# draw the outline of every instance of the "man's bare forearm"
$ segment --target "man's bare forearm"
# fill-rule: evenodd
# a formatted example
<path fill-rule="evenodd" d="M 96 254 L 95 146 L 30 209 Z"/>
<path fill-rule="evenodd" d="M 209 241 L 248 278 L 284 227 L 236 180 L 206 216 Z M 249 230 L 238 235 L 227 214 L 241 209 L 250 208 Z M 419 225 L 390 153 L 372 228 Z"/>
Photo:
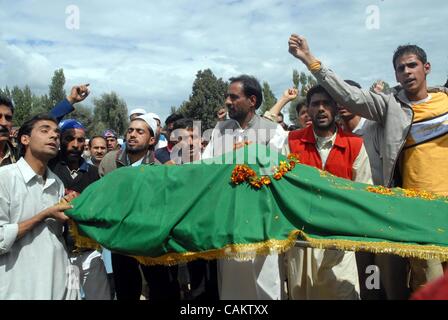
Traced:
<path fill-rule="evenodd" d="M 48 214 L 44 210 L 35 216 L 29 219 L 18 224 L 18 232 L 16 240 L 18 240 L 24 236 L 33 229 L 44 220 L 48 217 Z"/>

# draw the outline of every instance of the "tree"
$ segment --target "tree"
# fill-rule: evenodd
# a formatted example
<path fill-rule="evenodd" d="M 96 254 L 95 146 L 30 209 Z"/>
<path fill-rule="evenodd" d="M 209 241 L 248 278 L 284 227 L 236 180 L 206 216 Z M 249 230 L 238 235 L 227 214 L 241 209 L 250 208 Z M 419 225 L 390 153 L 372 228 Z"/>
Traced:
<path fill-rule="evenodd" d="M 31 112 L 33 105 L 33 95 L 28 85 L 23 90 L 16 86 L 13 89 L 12 94 L 15 108 L 14 111 L 14 125 L 20 126 L 24 122 L 28 120 L 31 116 Z"/>
<path fill-rule="evenodd" d="M 270 87 L 268 83 L 269 82 L 263 82 L 263 86 L 262 90 L 263 94 L 263 102 L 260 107 L 258 111 L 259 114 L 262 115 L 268 110 L 269 110 L 276 104 L 277 100 Z"/>
<path fill-rule="evenodd" d="M 98 134 L 100 129 L 102 130 L 110 128 L 116 131 L 118 135 L 123 135 L 128 125 L 128 110 L 125 101 L 118 96 L 114 91 L 110 93 L 104 93 L 100 98 L 94 99 L 94 115 L 93 120 L 94 124 L 92 128 L 92 133 Z"/>
<path fill-rule="evenodd" d="M 59 69 L 55 71 L 51 81 L 51 83 L 49 87 L 49 92 L 50 108 L 46 111 L 50 111 L 51 108 L 66 97 L 66 93 L 64 89 L 65 82 L 65 78 L 64 74 L 63 69 Z"/>
<path fill-rule="evenodd" d="M 293 70 L 293 79 L 294 87 L 299 89 L 299 96 L 294 100 L 290 103 L 289 112 L 289 119 L 293 124 L 297 124 L 297 116 L 296 108 L 298 103 L 300 99 L 303 99 L 306 95 L 307 91 L 313 86 L 317 84 L 317 82 L 314 77 L 310 74 L 307 75 L 305 72 L 298 72 L 297 70 Z"/>
<path fill-rule="evenodd" d="M 177 113 L 178 110 L 176 106 L 171 106 L 170 110 L 170 114 L 174 114 Z"/>
<path fill-rule="evenodd" d="M 10 91 L 7 85 L 4 90 L 0 88 L 0 96 L 7 98 L 11 100 L 12 100 L 11 92 Z"/>
<path fill-rule="evenodd" d="M 178 111 L 187 117 L 201 121 L 202 130 L 206 130 L 212 128 L 216 125 L 218 109 L 224 105 L 226 91 L 228 84 L 220 78 L 218 80 L 210 69 L 207 69 L 203 71 L 198 71 L 196 78 L 193 84 L 192 93 L 190 96 L 188 101 L 183 102 Z"/>

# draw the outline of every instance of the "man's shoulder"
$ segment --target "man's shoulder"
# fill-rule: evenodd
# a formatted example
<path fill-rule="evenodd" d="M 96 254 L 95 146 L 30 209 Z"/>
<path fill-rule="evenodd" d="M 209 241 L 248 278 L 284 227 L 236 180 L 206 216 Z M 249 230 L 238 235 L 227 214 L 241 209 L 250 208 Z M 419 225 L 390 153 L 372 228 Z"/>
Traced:
<path fill-rule="evenodd" d="M 311 126 L 309 127 L 301 128 L 296 130 L 290 131 L 288 135 L 289 137 L 289 139 L 299 139 L 304 136 L 306 136 L 312 134 L 312 128 Z"/>
<path fill-rule="evenodd" d="M 50 178 L 54 179 L 57 183 L 59 187 L 62 186 L 64 186 L 64 182 L 62 180 L 53 170 L 48 167 L 47 170 L 47 174 L 49 179 Z"/>
<path fill-rule="evenodd" d="M 263 129 L 278 129 L 276 128 L 280 125 L 277 123 L 272 121 L 258 115 L 255 115 L 255 116 L 260 123 L 260 128 Z"/>
<path fill-rule="evenodd" d="M 109 161 L 113 159 L 114 160 L 116 159 L 119 153 L 121 153 L 121 150 L 119 149 L 117 150 L 113 150 L 108 152 L 103 158 L 101 162 L 105 160 Z"/>
<path fill-rule="evenodd" d="M 18 169 L 17 163 L 13 163 L 11 164 L 5 165 L 0 167 L 0 177 L 3 177 L 0 180 L 3 180 L 3 178 L 15 175 Z"/>
<path fill-rule="evenodd" d="M 231 119 L 227 119 L 223 121 L 218 121 L 215 127 L 216 130 L 222 131 L 226 129 L 235 129 L 238 127 L 237 122 L 236 120 Z"/>
<path fill-rule="evenodd" d="M 120 150 L 112 150 L 107 153 L 101 161 L 98 168 L 99 175 L 102 176 L 110 172 L 115 169 L 116 169 L 117 165 L 116 164 L 116 160 L 118 156 L 118 153 L 122 151 Z"/>

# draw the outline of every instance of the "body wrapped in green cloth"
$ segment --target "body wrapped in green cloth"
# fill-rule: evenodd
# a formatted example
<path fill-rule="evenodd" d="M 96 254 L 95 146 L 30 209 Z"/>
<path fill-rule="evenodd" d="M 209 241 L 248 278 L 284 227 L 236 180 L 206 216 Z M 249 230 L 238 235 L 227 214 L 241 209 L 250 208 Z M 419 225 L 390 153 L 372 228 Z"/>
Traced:
<path fill-rule="evenodd" d="M 208 259 L 227 258 L 252 258 L 256 255 L 287 251 L 293 245 L 297 237 L 307 240 L 312 247 L 390 253 L 410 257 L 448 259 L 448 200 L 429 193 L 370 186 L 341 179 L 309 166 L 298 164 L 276 181 L 273 175 L 277 161 L 266 162 L 266 158 L 289 162 L 287 158 L 261 145 L 249 145 L 232 153 L 210 160 L 214 164 L 198 162 L 180 166 L 145 166 L 121 168 L 111 173 L 89 187 L 73 202 L 74 208 L 66 212 L 76 223 L 78 229 L 75 233 L 81 246 L 89 246 L 89 238 L 113 251 L 135 256 L 143 263 L 172 265 L 200 258 Z M 260 176 L 267 175 L 271 182 L 258 188 L 247 183 L 233 184 L 231 178 L 237 163 L 245 163 Z"/>

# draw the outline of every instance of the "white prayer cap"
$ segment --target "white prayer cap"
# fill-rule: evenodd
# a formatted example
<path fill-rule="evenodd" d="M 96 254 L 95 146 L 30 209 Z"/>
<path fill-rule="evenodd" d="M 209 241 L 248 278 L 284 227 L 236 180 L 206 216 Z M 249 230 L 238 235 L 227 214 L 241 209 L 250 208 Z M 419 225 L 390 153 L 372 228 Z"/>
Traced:
<path fill-rule="evenodd" d="M 136 109 L 131 110 L 130 115 L 137 114 L 142 114 L 140 115 L 146 114 L 146 111 L 144 109 L 140 108 L 136 108 Z"/>
<path fill-rule="evenodd" d="M 160 118 L 157 114 L 150 112 L 145 114 L 157 120 L 161 123 L 161 119 Z"/>
<path fill-rule="evenodd" d="M 157 131 L 158 126 L 156 120 L 149 114 L 145 114 L 137 117 L 134 119 L 140 119 L 145 121 L 152 130 L 153 131 L 153 135 L 155 135 Z"/>

